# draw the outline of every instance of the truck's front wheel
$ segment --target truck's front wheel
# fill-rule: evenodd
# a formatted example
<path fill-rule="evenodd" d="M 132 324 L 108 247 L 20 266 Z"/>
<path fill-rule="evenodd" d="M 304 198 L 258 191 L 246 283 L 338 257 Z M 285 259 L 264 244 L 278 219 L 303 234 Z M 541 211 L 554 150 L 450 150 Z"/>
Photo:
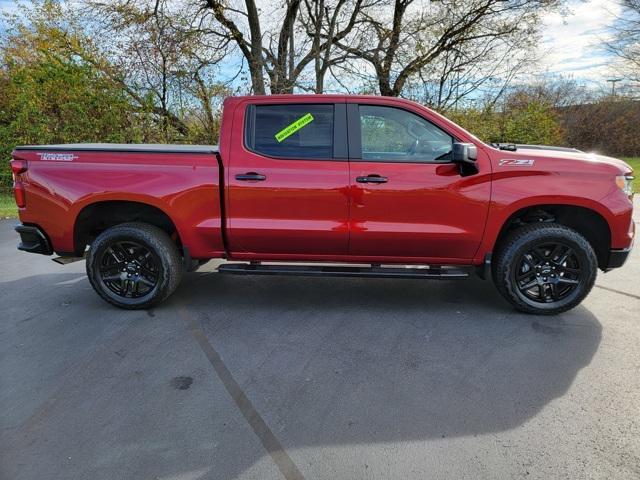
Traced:
<path fill-rule="evenodd" d="M 595 281 L 597 272 L 597 260 L 593 249 L 587 240 L 577 232 L 562 225 L 550 223 L 541 223 L 526 226 L 514 231 L 505 239 L 497 253 L 493 267 L 494 282 L 502 295 L 520 311 L 537 314 L 557 314 L 568 310 L 579 304 L 591 290 Z"/>
<path fill-rule="evenodd" d="M 177 288 L 182 276 L 182 262 L 177 247 L 166 232 L 155 226 L 142 223 L 125 223 L 110 228 L 101 233 L 92 244 L 88 253 L 86 265 L 88 277 L 93 288 L 103 299 L 112 304 L 125 309 L 141 309 L 148 308 L 164 300 Z"/>

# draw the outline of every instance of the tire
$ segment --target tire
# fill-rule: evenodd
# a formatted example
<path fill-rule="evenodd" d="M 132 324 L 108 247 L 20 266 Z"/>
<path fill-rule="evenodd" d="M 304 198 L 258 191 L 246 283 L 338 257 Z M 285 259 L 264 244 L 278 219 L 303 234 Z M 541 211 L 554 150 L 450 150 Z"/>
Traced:
<path fill-rule="evenodd" d="M 101 233 L 92 244 L 87 255 L 86 268 L 90 283 L 99 296 L 111 304 L 124 309 L 147 309 L 165 300 L 179 285 L 183 272 L 182 260 L 177 247 L 166 232 L 155 226 L 142 223 L 124 223 L 110 228 Z"/>
<path fill-rule="evenodd" d="M 575 231 L 562 225 L 551 223 L 539 223 L 525 226 L 514 231 L 502 243 L 493 262 L 493 279 L 498 291 L 518 310 L 530 314 L 552 315 L 567 311 L 578 305 L 592 289 L 597 275 L 597 258 L 591 245 L 584 237 Z"/>

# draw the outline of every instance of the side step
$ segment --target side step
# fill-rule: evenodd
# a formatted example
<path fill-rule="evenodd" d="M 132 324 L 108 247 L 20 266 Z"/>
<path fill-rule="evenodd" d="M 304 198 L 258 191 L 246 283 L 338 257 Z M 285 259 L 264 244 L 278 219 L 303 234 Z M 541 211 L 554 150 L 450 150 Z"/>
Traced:
<path fill-rule="evenodd" d="M 366 267 L 344 266 L 308 265 L 272 264 L 226 263 L 221 265 L 217 269 L 219 273 L 245 275 L 285 275 L 308 276 L 351 277 L 405 278 L 410 279 L 447 279 L 464 278 L 469 276 L 468 270 L 460 267 L 446 266 L 430 266 L 420 267 L 416 266 L 406 267 L 386 267 L 376 266 Z"/>

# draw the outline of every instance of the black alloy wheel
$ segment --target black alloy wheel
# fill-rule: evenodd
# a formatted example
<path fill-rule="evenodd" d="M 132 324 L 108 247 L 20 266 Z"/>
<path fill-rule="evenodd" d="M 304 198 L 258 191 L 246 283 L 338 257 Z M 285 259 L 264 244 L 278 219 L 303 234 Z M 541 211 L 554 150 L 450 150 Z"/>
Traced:
<path fill-rule="evenodd" d="M 513 270 L 514 280 L 520 293 L 527 298 L 535 302 L 544 303 L 556 302 L 567 297 L 579 286 L 581 279 L 581 273 L 579 261 L 573 249 L 569 246 L 560 242 L 549 242 L 535 246 L 521 256 L 517 268 Z"/>
<path fill-rule="evenodd" d="M 159 258 L 140 243 L 129 241 L 120 241 L 112 244 L 104 250 L 99 267 L 100 278 L 104 285 L 117 295 L 126 298 L 139 298 L 148 294 L 157 287 L 159 276 Z"/>

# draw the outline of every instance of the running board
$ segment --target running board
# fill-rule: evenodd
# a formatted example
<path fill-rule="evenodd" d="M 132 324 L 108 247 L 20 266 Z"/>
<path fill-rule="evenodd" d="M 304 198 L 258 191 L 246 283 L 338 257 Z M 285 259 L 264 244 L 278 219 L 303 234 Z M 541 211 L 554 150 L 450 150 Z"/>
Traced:
<path fill-rule="evenodd" d="M 400 267 L 382 267 L 378 266 L 366 267 L 343 266 L 307 265 L 293 265 L 287 264 L 277 265 L 271 264 L 228 263 L 220 265 L 217 269 L 219 273 L 245 275 L 282 275 L 338 277 L 367 277 L 421 279 L 448 279 L 465 278 L 469 276 L 469 272 L 463 268 L 450 266 Z"/>
<path fill-rule="evenodd" d="M 65 265 L 79 261 L 86 259 L 84 258 L 86 257 L 65 256 L 61 257 L 56 257 L 51 260 L 54 262 L 63 265 Z"/>

